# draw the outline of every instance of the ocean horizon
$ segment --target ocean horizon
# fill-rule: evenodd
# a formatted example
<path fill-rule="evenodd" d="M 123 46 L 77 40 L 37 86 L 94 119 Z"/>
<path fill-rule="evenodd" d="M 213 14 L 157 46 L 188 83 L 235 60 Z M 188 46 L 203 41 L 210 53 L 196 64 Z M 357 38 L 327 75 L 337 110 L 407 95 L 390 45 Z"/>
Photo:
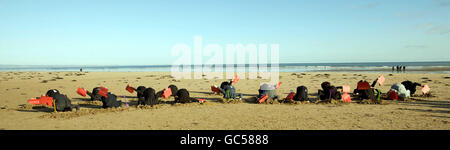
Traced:
<path fill-rule="evenodd" d="M 365 62 L 343 63 L 290 63 L 268 64 L 245 64 L 240 65 L 236 64 L 222 64 L 224 72 L 228 65 L 234 66 L 236 72 L 243 71 L 247 72 L 258 71 L 271 71 L 271 69 L 278 69 L 279 72 L 316 72 L 318 71 L 349 72 L 392 72 L 392 66 L 405 66 L 407 71 L 411 73 L 422 73 L 426 72 L 437 73 L 450 73 L 450 61 L 435 61 L 433 62 Z M 0 65 L 0 71 L 4 72 L 7 71 L 42 71 L 46 72 L 59 71 L 80 71 L 80 68 L 88 72 L 168 72 L 172 71 L 172 65 Z M 203 69 L 208 69 L 208 71 L 214 71 L 215 65 L 201 64 L 203 65 L 186 65 L 183 67 L 190 67 L 193 72 L 195 67 L 203 67 Z M 278 68 L 270 68 L 277 66 L 278 64 Z M 180 66 L 180 72 L 183 66 Z M 253 66 L 256 68 L 249 69 Z"/>

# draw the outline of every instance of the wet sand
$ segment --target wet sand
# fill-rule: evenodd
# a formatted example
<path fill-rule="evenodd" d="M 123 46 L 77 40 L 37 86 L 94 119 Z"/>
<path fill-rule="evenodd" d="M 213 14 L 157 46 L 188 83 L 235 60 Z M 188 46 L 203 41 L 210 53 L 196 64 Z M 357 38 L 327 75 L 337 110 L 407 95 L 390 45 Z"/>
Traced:
<path fill-rule="evenodd" d="M 177 130 L 200 129 L 216 129 L 235 130 L 246 129 L 253 130 L 320 129 L 343 129 L 354 130 L 367 129 L 384 130 L 423 129 L 427 130 L 442 129 L 450 129 L 450 74 L 429 74 L 383 73 L 387 80 L 383 86 L 375 86 L 382 91 L 387 92 L 392 84 L 408 80 L 430 85 L 433 97 L 413 97 L 407 101 L 396 101 L 384 100 L 382 104 L 368 104 L 355 102 L 349 103 L 336 103 L 258 104 L 251 102 L 257 94 L 260 83 L 268 81 L 261 79 L 246 80 L 242 78 L 235 86 L 238 93 L 244 93 L 244 100 L 227 103 L 222 102 L 221 96 L 211 94 L 210 85 L 219 85 L 224 79 L 188 79 L 174 80 L 168 72 L 27 72 L 0 72 L 0 129 L 48 129 L 52 130 L 67 129 L 83 130 L 100 129 L 144 129 L 157 130 L 162 129 Z M 276 93 L 282 98 L 286 97 L 290 90 L 295 90 L 297 86 L 304 85 L 308 87 L 310 98 L 316 99 L 317 91 L 323 81 L 329 81 L 334 85 L 350 85 L 353 90 L 356 86 L 357 81 L 365 79 L 371 83 L 379 74 L 375 73 L 333 72 L 322 72 L 290 73 L 280 73 L 280 79 L 283 83 Z M 173 83 L 180 88 L 188 88 L 192 97 L 207 99 L 207 103 L 171 104 L 174 98 L 163 99 L 161 104 L 154 107 L 136 107 L 137 99 L 135 94 L 128 93 L 125 89 L 127 83 L 135 87 L 142 85 L 160 90 Z M 81 106 L 80 111 L 52 113 L 52 108 L 44 106 L 33 106 L 27 103 L 28 98 L 37 97 L 50 89 L 58 89 L 62 94 L 67 94 L 73 103 Z M 105 86 L 123 101 L 122 95 L 126 96 L 131 107 L 102 109 L 100 101 L 89 101 L 75 92 L 78 87 L 83 87 L 89 90 L 98 86 Z"/>

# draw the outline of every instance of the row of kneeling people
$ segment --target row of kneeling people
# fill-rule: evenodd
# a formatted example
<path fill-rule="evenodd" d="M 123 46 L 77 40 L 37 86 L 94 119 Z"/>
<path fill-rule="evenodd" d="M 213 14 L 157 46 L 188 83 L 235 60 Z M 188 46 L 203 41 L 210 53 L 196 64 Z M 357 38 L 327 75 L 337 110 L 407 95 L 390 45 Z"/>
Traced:
<path fill-rule="evenodd" d="M 95 101 L 97 100 L 102 102 L 102 108 L 122 107 L 123 102 L 117 99 L 117 95 L 110 92 L 106 92 L 102 93 L 103 87 L 94 87 L 91 92 L 82 88 L 82 92 L 77 93 L 83 96 L 89 95 L 91 101 Z M 163 96 L 164 89 L 156 93 L 153 88 L 147 88 L 144 86 L 140 86 L 137 88 L 132 88 L 137 94 L 138 101 L 138 105 L 148 105 L 152 106 L 157 104 L 160 102 L 158 98 Z M 46 96 L 51 97 L 54 101 L 54 106 L 56 111 L 72 111 L 74 107 L 78 111 L 80 106 L 72 104 L 70 99 L 66 95 L 62 94 L 56 89 L 52 89 L 47 91 Z M 173 93 L 169 96 L 175 96 L 175 103 L 180 103 L 199 102 L 203 100 L 199 99 L 191 98 L 187 89 L 179 89 L 174 85 L 170 85 L 168 89 Z"/>
<path fill-rule="evenodd" d="M 281 100 L 303 101 L 318 100 L 339 100 L 343 99 L 342 95 L 350 93 L 350 86 L 334 86 L 329 82 L 322 82 L 321 85 L 321 89 L 318 90 L 317 95 L 317 99 L 312 99 L 308 97 L 308 88 L 305 86 L 298 86 L 295 92 L 291 90 L 287 97 Z M 426 88 L 429 90 L 428 84 L 423 86 L 419 83 L 407 80 L 400 83 L 396 83 L 391 86 L 390 90 L 386 92 L 384 99 L 391 100 L 402 100 L 408 98 L 416 92 L 418 85 L 421 89 Z M 357 87 L 353 91 L 352 95 L 354 99 L 361 100 L 368 99 L 372 100 L 377 103 L 381 101 L 381 97 L 382 93 L 381 90 L 374 88 L 377 84 L 378 78 L 371 83 L 361 80 L 357 82 Z M 257 102 L 263 102 L 265 98 L 272 101 L 280 99 L 276 93 L 276 89 L 274 85 L 262 84 L 259 89 L 259 93 Z M 424 92 L 421 94 L 430 94 L 428 93 Z"/>
<path fill-rule="evenodd" d="M 173 96 L 175 99 L 175 103 L 203 102 L 205 100 L 190 97 L 189 93 L 187 89 L 178 89 L 176 85 L 171 85 L 167 88 L 157 92 L 152 87 L 138 86 L 137 88 L 129 87 L 137 93 L 138 105 L 148 105 L 152 106 L 159 103 L 159 98 L 165 96 L 163 97 Z M 84 96 L 88 95 L 92 101 L 97 100 L 102 102 L 102 108 L 119 107 L 122 105 L 122 101 L 118 100 L 116 95 L 106 90 L 108 89 L 101 87 L 94 87 L 91 92 L 84 89 L 79 94 Z M 401 99 L 406 98 L 415 93 L 417 86 L 422 86 L 419 83 L 408 81 L 392 85 L 390 90 L 387 92 L 388 98 L 386 99 Z M 357 87 L 353 92 L 353 97 L 360 100 L 365 99 L 380 100 L 381 91 L 374 88 L 377 82 L 377 79 L 371 84 L 362 80 L 357 83 Z M 68 97 L 62 94 L 56 89 L 51 89 L 46 94 L 46 96 L 53 98 L 55 110 L 60 111 L 72 110 L 74 108 L 79 109 L 79 105 L 73 105 Z M 323 82 L 317 94 L 319 100 L 339 100 L 342 98 L 341 89 L 346 88 L 342 86 L 334 86 L 329 82 Z M 258 90 L 257 103 L 261 103 L 267 100 L 268 101 L 280 100 L 280 99 L 276 92 L 281 83 L 277 85 L 272 85 L 267 83 L 263 83 Z M 218 94 L 222 94 L 224 99 L 242 99 L 242 93 L 237 93 L 232 81 L 228 82 L 224 82 L 219 86 L 212 86 L 212 91 Z M 298 86 L 295 93 L 292 90 L 284 100 L 303 101 L 309 101 L 307 86 Z M 394 95 L 398 98 L 391 98 L 390 95 Z M 343 94 L 350 91 L 347 91 L 343 90 Z M 167 95 L 166 90 L 171 94 Z"/>

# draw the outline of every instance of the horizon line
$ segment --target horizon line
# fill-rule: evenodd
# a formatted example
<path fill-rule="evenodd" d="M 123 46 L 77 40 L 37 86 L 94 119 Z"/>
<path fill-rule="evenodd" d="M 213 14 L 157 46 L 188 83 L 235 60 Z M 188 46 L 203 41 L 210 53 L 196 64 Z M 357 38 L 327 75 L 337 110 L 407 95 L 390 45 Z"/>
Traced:
<path fill-rule="evenodd" d="M 325 64 L 348 64 L 367 63 L 437 63 L 435 62 L 444 63 L 450 63 L 450 61 L 370 61 L 366 62 L 296 62 L 276 63 L 264 63 L 268 65 L 277 64 Z M 143 66 L 162 67 L 173 66 L 172 64 L 156 65 L 137 65 L 139 64 L 131 65 L 133 64 L 127 65 L 27 65 L 7 64 L 0 64 L 0 66 L 63 66 L 68 67 L 72 66 L 73 67 L 100 67 L 115 66 L 124 67 Z M 261 65 L 262 63 L 251 64 L 247 63 L 243 64 L 239 64 L 235 63 L 236 64 L 190 64 L 191 66 L 206 65 Z"/>

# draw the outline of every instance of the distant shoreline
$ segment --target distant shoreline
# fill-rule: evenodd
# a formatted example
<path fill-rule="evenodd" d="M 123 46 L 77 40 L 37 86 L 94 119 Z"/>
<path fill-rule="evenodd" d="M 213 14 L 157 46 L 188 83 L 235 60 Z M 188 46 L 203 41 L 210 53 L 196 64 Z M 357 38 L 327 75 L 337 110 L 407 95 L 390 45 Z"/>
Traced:
<path fill-rule="evenodd" d="M 402 65 L 409 66 L 450 66 L 450 61 L 418 61 L 416 62 L 334 62 L 312 63 L 278 63 L 279 66 L 342 66 L 340 67 L 349 66 L 379 66 L 377 67 L 390 66 Z M 129 68 L 138 67 L 136 68 L 147 67 L 168 67 L 173 66 L 168 64 L 164 65 L 26 65 L 6 64 L 0 64 L 0 68 L 9 67 L 13 67 L 36 68 L 43 67 L 62 68 L 66 68 L 70 67 L 71 68 L 90 67 L 94 68 L 113 67 L 111 68 L 117 67 L 121 68 L 125 67 Z M 239 65 L 237 64 L 220 64 L 224 66 L 229 65 Z M 256 64 L 245 64 L 245 66 L 254 65 Z M 268 62 L 267 66 L 271 66 L 270 62 Z M 193 64 L 190 66 L 199 66 Z M 277 65 L 276 63 L 272 65 Z M 202 64 L 205 65 L 207 64 Z"/>
<path fill-rule="evenodd" d="M 429 74 L 427 73 L 434 74 L 450 74 L 450 67 L 442 67 L 438 68 L 434 68 L 414 69 L 409 69 L 405 71 L 394 71 L 387 69 L 383 69 L 363 70 L 359 69 L 351 70 L 347 69 L 325 70 L 305 70 L 301 71 L 283 70 L 279 70 L 280 73 L 292 73 L 301 72 L 322 73 L 332 72 L 341 73 L 379 73 L 400 74 Z M 31 70 L 33 71 L 27 70 L 0 70 L 0 72 L 5 72 L 3 73 L 12 72 L 81 72 L 78 70 Z M 83 72 L 124 72 L 139 73 L 144 72 L 163 73 L 167 73 L 171 71 L 144 71 L 138 70 L 132 71 L 128 70 L 124 71 L 115 71 L 111 70 L 107 71 L 95 71 L 87 70 L 83 69 Z"/>
<path fill-rule="evenodd" d="M 266 67 L 269 72 L 272 67 L 278 66 L 278 71 L 281 72 L 387 72 L 397 73 L 397 70 L 392 71 L 392 66 L 406 66 L 406 73 L 425 73 L 429 72 L 446 73 L 450 73 L 450 62 L 367 62 L 365 63 L 283 63 L 276 65 L 263 65 L 261 66 Z M 78 72 L 81 67 L 84 71 L 95 72 L 172 72 L 172 65 L 137 65 L 115 66 L 65 66 L 33 65 L 0 65 L 0 72 L 6 72 L 11 71 L 18 72 L 37 71 L 52 72 L 73 71 Z M 249 64 L 241 65 L 233 64 L 234 68 L 237 72 L 243 70 L 246 72 L 260 71 L 258 69 L 249 71 L 250 66 L 258 66 Z M 193 71 L 195 67 L 199 66 L 203 68 L 210 67 L 213 69 L 217 66 L 214 65 L 185 65 Z M 224 72 L 227 65 L 222 65 Z"/>

